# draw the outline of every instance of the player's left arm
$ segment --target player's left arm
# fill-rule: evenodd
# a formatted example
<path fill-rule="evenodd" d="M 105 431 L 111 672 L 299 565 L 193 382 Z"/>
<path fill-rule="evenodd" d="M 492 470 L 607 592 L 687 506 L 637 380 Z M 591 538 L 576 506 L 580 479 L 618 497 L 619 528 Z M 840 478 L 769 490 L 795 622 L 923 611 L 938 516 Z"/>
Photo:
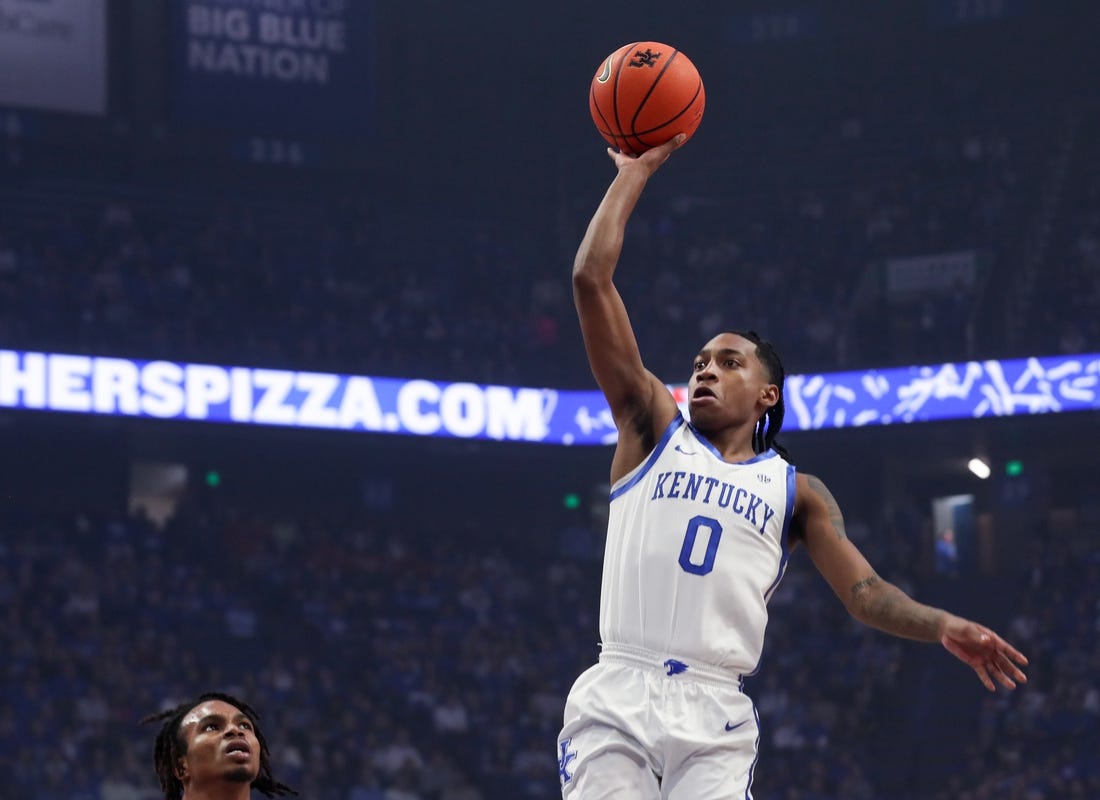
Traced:
<path fill-rule="evenodd" d="M 813 563 L 851 614 L 863 623 L 897 636 L 927 642 L 939 642 L 950 652 L 973 669 L 987 689 L 995 691 L 994 679 L 1008 689 L 1015 688 L 1017 681 L 1026 683 L 1026 676 L 1017 665 L 1027 665 L 1027 659 L 998 635 L 984 626 L 914 600 L 894 585 L 878 576 L 866 559 L 846 535 L 843 516 L 835 499 L 822 481 L 815 476 L 800 473 L 797 477 L 795 505 L 792 532 L 804 545 Z"/>

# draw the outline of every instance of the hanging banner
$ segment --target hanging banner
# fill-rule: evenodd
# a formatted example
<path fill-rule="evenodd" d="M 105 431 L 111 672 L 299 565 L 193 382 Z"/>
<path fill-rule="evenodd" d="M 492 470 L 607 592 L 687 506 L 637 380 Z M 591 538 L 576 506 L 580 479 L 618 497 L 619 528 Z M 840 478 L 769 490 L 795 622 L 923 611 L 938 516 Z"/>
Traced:
<path fill-rule="evenodd" d="M 106 114 L 107 96 L 106 53 L 106 12 L 103 0 L 0 0 L 0 105 L 99 115 Z"/>
<path fill-rule="evenodd" d="M 272 3 L 253 0 L 177 0 L 171 4 L 172 92 L 174 114 L 181 120 L 261 134 L 343 135 L 363 133 L 368 123 L 371 88 L 371 3 L 348 0 L 281 0 Z"/>

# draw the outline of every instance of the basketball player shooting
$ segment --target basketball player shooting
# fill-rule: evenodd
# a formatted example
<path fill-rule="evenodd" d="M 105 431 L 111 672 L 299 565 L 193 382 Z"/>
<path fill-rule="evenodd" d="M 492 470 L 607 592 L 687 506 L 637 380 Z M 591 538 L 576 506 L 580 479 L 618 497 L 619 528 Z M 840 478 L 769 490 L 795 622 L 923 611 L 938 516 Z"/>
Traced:
<path fill-rule="evenodd" d="M 608 149 L 618 171 L 589 225 L 576 256 L 573 273 L 574 296 L 590 366 L 615 418 L 619 437 L 612 461 L 610 506 L 601 595 L 599 662 L 580 675 L 568 695 L 557 752 L 564 799 L 618 798 L 684 800 L 750 797 L 759 739 L 758 718 L 741 682 L 758 667 L 768 617 L 767 603 L 783 575 L 790 553 L 800 545 L 853 617 L 888 634 L 941 645 L 973 670 L 988 691 L 1026 681 L 1024 656 L 987 627 L 915 601 L 878 575 L 846 535 L 843 515 L 826 485 L 815 476 L 798 473 L 775 441 L 783 420 L 783 366 L 772 346 L 751 331 L 719 333 L 691 358 L 689 420 L 685 420 L 667 386 L 645 367 L 622 299 L 613 281 L 628 220 L 650 177 L 686 138 L 681 135 L 636 157 Z"/>

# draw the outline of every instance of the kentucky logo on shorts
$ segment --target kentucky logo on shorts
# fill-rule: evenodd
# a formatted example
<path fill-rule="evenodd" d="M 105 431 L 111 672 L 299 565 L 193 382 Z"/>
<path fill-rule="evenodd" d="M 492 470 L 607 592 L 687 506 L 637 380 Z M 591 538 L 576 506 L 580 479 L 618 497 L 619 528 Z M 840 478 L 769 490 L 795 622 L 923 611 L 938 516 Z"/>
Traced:
<path fill-rule="evenodd" d="M 560 756 L 558 761 L 560 782 L 563 786 L 571 780 L 572 776 L 568 770 L 570 763 L 576 759 L 577 755 L 576 751 L 570 751 L 571 737 L 559 742 Z"/>
<path fill-rule="evenodd" d="M 678 660 L 672 659 L 667 659 L 663 665 L 668 669 L 666 674 L 670 676 L 682 673 L 688 670 L 688 665 Z"/>

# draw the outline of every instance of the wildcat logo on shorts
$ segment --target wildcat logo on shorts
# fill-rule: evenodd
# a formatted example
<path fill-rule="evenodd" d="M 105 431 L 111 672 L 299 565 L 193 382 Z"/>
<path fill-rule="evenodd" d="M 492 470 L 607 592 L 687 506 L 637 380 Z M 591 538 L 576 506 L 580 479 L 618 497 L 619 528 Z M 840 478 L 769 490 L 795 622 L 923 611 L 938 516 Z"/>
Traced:
<path fill-rule="evenodd" d="M 666 674 L 670 676 L 680 674 L 688 670 L 688 665 L 676 659 L 668 659 L 662 664 L 668 669 Z"/>
<path fill-rule="evenodd" d="M 558 762 L 559 770 L 559 776 L 562 787 L 572 780 L 572 776 L 568 770 L 569 764 L 577 758 L 577 752 L 568 750 L 571 744 L 571 737 L 559 742 L 560 753 Z"/>

